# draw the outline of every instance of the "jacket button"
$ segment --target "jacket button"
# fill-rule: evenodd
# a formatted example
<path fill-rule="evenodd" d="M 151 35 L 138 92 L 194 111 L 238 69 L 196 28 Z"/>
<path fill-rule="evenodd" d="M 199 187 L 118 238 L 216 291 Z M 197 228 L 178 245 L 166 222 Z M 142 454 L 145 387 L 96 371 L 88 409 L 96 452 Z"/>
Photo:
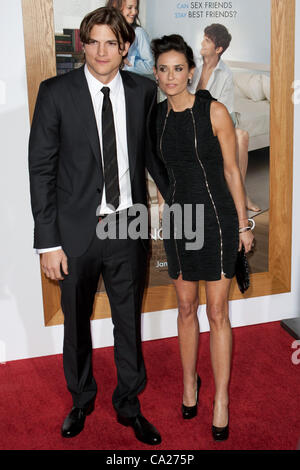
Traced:
<path fill-rule="evenodd" d="M 100 188 L 96 188 L 96 190 L 98 193 L 102 193 L 101 192 Z"/>

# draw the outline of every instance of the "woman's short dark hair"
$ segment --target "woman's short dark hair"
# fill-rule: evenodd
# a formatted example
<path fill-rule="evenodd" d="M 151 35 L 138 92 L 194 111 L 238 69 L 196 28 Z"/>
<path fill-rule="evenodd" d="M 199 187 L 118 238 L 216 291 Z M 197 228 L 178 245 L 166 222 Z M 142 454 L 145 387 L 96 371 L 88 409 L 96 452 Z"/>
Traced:
<path fill-rule="evenodd" d="M 121 11 L 123 7 L 123 5 L 126 0 L 107 0 L 105 6 L 108 7 L 113 7 Z M 140 21 L 138 15 L 138 14 L 137 14 L 132 25 L 130 25 L 134 28 L 138 26 L 140 26 Z M 139 1 L 139 0 L 137 0 L 137 8 L 139 14 Z"/>
<path fill-rule="evenodd" d="M 131 45 L 134 41 L 135 37 L 135 33 L 133 29 L 126 21 L 121 13 L 117 10 L 115 8 L 101 7 L 86 15 L 82 21 L 80 27 L 80 39 L 83 44 L 88 44 L 90 40 L 90 35 L 92 28 L 96 25 L 105 25 L 109 26 L 112 31 L 115 35 L 118 41 L 119 49 L 123 51 L 124 49 L 124 43 L 129 42 Z"/>
<path fill-rule="evenodd" d="M 226 51 L 230 44 L 232 37 L 225 26 L 221 24 L 213 24 L 205 28 L 204 33 L 208 38 L 212 40 L 215 45 L 216 48 L 221 47 L 223 48 L 223 50 L 220 55 L 220 56 Z"/>
<path fill-rule="evenodd" d="M 190 69 L 194 68 L 195 64 L 193 52 L 192 48 L 185 42 L 182 36 L 175 34 L 167 36 L 166 35 L 161 38 L 156 39 L 152 40 L 151 45 L 152 52 L 154 56 L 155 62 L 155 66 L 157 65 L 158 57 L 162 54 L 173 50 L 183 54 L 186 58 L 189 68 Z"/>

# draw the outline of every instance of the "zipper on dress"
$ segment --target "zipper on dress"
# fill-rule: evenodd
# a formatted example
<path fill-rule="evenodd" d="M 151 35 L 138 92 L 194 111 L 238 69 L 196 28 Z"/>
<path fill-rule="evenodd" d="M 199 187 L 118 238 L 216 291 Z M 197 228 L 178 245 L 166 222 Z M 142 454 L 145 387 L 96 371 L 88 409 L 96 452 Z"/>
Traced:
<path fill-rule="evenodd" d="M 180 269 L 179 274 L 182 272 L 181 266 L 178 249 L 177 240 L 176 235 L 177 235 L 175 223 L 174 213 L 172 212 L 173 217 L 174 229 L 174 240 L 176 251 L 179 268 Z M 173 194 L 172 199 L 172 205 L 174 204 L 174 200 L 176 189 L 176 180 L 174 176 L 174 171 L 172 170 L 174 181 L 175 181 Z"/>
<path fill-rule="evenodd" d="M 181 266 L 178 249 L 176 238 L 176 232 L 174 216 L 173 212 L 172 211 L 174 226 L 174 240 L 176 252 L 179 268 L 180 269 L 178 274 L 179 276 L 182 272 Z M 162 141 L 164 134 L 167 122 L 168 116 L 169 116 L 169 112 L 167 112 L 165 119 L 162 133 L 160 139 L 160 150 L 162 159 L 165 163 L 165 161 L 162 149 Z M 174 171 L 172 170 L 173 177 L 174 181 L 174 189 L 172 197 L 172 204 L 174 203 L 174 199 L 176 190 L 176 180 L 174 176 Z"/>
<path fill-rule="evenodd" d="M 162 160 L 163 160 L 165 164 L 166 163 L 163 155 L 162 146 L 162 140 L 164 135 L 167 122 L 168 116 L 169 116 L 169 112 L 168 111 L 165 117 L 162 133 L 160 139 L 160 149 Z"/>
<path fill-rule="evenodd" d="M 205 169 L 201 160 L 199 156 L 198 150 L 198 146 L 196 130 L 196 125 L 193 111 L 191 108 L 190 110 L 192 117 L 194 129 L 195 141 L 195 147 L 196 155 L 203 172 L 208 193 L 212 203 L 216 217 L 219 229 L 220 239 L 220 252 L 221 270 L 221 274 L 225 275 L 223 267 L 223 239 L 221 226 L 220 221 L 218 214 L 209 186 Z"/>

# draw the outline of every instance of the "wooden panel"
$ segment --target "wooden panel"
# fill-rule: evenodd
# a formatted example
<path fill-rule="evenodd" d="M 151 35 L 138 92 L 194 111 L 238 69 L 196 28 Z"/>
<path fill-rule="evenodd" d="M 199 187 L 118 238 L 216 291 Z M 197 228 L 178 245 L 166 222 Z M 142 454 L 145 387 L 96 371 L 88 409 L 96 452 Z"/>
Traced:
<path fill-rule="evenodd" d="M 283 293 L 291 290 L 291 255 L 292 209 L 293 153 L 293 104 L 291 98 L 291 87 L 294 77 L 295 0 L 272 0 L 271 92 L 270 166 L 270 220 L 269 243 L 269 272 L 251 275 L 251 287 L 245 295 L 240 294 L 235 279 L 232 283 L 230 294 L 231 300 Z M 23 0 L 23 9 L 30 116 L 32 117 L 38 87 L 41 80 L 56 75 L 55 53 L 52 0 Z M 57 283 L 52 282 L 42 276 L 45 324 L 50 326 L 63 323 L 63 317 L 60 307 L 60 290 Z M 171 286 L 153 287 L 146 289 L 144 297 L 143 312 L 151 312 L 177 307 L 175 289 Z M 106 318 L 110 316 L 110 309 L 106 294 L 98 294 L 95 299 L 93 318 Z M 205 303 L 204 283 L 200 283 L 200 303 Z"/>
<path fill-rule="evenodd" d="M 275 278 L 268 273 L 259 273 L 251 276 L 250 280 L 251 286 L 245 294 L 241 294 L 235 281 L 232 282 L 230 292 L 230 299 L 235 300 L 268 295 L 286 293 L 286 286 L 280 280 Z M 172 285 L 160 287 L 153 287 L 146 289 L 144 297 L 143 308 L 142 310 L 144 313 L 177 308 L 177 303 L 175 289 Z M 95 299 L 94 308 L 92 319 L 110 318 L 110 308 L 109 303 L 105 294 L 98 294 Z M 50 326 L 62 324 L 64 318 L 61 309 L 58 309 L 46 325 Z M 200 306 L 206 303 L 204 282 L 200 282 L 199 290 Z"/>
<path fill-rule="evenodd" d="M 36 98 L 41 81 L 56 75 L 55 50 L 54 20 L 53 15 L 53 4 L 52 0 L 22 0 L 23 18 L 25 46 L 27 78 L 30 119 L 32 119 Z"/>
<path fill-rule="evenodd" d="M 292 99 L 292 91 L 291 87 L 294 80 L 294 68 L 295 20 L 295 0 L 272 0 L 272 32 L 271 55 L 271 104 L 270 151 L 270 206 L 269 265 L 269 269 L 273 276 L 281 280 L 289 292 L 291 287 L 291 254 L 292 220 L 293 155 L 293 145 L 294 113 Z"/>

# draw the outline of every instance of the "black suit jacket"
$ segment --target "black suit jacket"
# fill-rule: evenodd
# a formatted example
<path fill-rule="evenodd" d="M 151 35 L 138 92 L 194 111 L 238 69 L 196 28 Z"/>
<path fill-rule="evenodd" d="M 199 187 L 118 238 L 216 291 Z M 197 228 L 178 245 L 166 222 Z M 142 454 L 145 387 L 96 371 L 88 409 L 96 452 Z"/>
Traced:
<path fill-rule="evenodd" d="M 34 237 L 34 247 L 40 249 L 61 245 L 68 256 L 80 256 L 87 248 L 94 234 L 97 220 L 96 211 L 101 202 L 104 178 L 101 161 L 99 136 L 91 98 L 83 67 L 67 74 L 49 79 L 41 83 L 36 104 L 29 141 L 29 166 L 32 210 L 35 222 Z M 149 171 L 163 196 L 167 193 L 169 182 L 166 170 L 162 162 L 155 154 L 155 120 L 157 92 L 155 83 L 151 80 L 130 72 L 121 71 L 121 75 L 124 85 L 127 121 L 127 133 L 130 177 L 133 203 L 147 204 L 145 168 Z"/>

